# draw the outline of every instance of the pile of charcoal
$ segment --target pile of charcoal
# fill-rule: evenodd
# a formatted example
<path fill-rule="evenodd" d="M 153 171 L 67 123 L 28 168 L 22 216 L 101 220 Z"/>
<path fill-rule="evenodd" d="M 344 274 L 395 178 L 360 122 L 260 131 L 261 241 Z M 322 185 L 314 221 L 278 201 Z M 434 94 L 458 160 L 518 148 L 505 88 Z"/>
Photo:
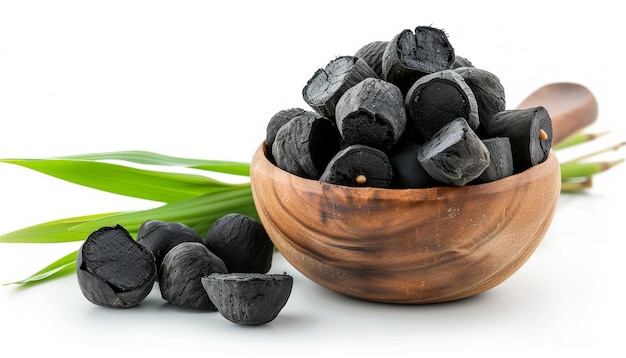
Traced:
<path fill-rule="evenodd" d="M 266 137 L 267 157 L 278 167 L 297 176 L 339 185 L 391 188 L 422 188 L 438 186 L 460 186 L 491 182 L 523 171 L 544 161 L 550 152 L 552 137 L 552 124 L 548 112 L 541 106 L 523 109 L 506 109 L 504 88 L 496 74 L 474 66 L 469 60 L 456 54 L 444 31 L 430 26 L 419 26 L 414 31 L 404 30 L 389 41 L 377 41 L 365 45 L 353 55 L 337 57 L 313 75 L 303 89 L 303 97 L 310 109 L 292 108 L 279 111 L 268 121 Z"/>

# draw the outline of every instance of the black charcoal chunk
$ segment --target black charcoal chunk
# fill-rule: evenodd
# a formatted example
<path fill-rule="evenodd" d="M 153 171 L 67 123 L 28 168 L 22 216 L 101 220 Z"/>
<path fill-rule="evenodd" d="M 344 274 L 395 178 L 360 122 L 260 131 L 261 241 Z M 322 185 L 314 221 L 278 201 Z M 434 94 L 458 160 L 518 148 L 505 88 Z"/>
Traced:
<path fill-rule="evenodd" d="M 462 56 L 456 55 L 455 56 L 455 60 L 452 67 L 454 69 L 462 67 L 475 67 L 468 59 Z"/>
<path fill-rule="evenodd" d="M 274 320 L 286 304 L 291 294 L 293 283 L 292 275 L 283 274 L 229 273 L 231 274 L 212 274 L 202 278 L 202 283 L 208 295 L 222 316 L 232 322 L 244 325 L 263 325 Z"/>
<path fill-rule="evenodd" d="M 159 281 L 159 285 L 162 298 L 168 302 L 176 306 L 193 309 L 215 311 L 216 307 L 209 298 L 202 285 L 201 278 L 212 273 L 228 273 L 227 269 L 223 261 L 218 257 L 207 249 L 203 243 L 190 242 L 186 242 L 178 245 L 171 249 L 165 256 L 161 265 Z"/>
<path fill-rule="evenodd" d="M 386 188 L 390 186 L 393 175 L 393 170 L 388 158 L 385 153 L 377 149 L 363 145 L 356 144 L 347 147 L 337 153 L 329 163 L 327 167 L 319 179 L 322 182 L 340 185 L 360 187 L 373 187 Z"/>
<path fill-rule="evenodd" d="M 418 149 L 418 159 L 426 171 L 437 181 L 454 186 L 462 186 L 479 177 L 489 164 L 490 160 L 488 150 L 479 138 L 463 118 L 458 118 L 443 127 L 432 138 Z"/>
<path fill-rule="evenodd" d="M 370 67 L 376 73 L 379 78 L 383 78 L 382 65 L 382 60 L 384 53 L 389 41 L 375 41 L 367 44 L 362 47 L 355 53 L 354 57 L 359 57 L 366 61 Z"/>
<path fill-rule="evenodd" d="M 424 188 L 437 186 L 439 183 L 430 176 L 418 161 L 417 156 L 417 151 L 421 144 L 410 141 L 401 141 L 392 148 L 387 154 L 392 166 L 393 174 L 393 178 L 391 183 L 391 187 L 396 188 Z"/>
<path fill-rule="evenodd" d="M 392 39 L 385 50 L 382 61 L 383 79 L 397 85 L 405 94 L 413 83 L 422 76 L 451 68 L 455 60 L 454 49 L 450 43 L 444 31 L 436 28 L 425 26 L 416 27 L 414 32 L 408 29 L 401 32 Z"/>
<path fill-rule="evenodd" d="M 362 144 L 386 151 L 392 147 L 402 135 L 406 126 L 406 116 L 403 97 L 397 86 L 380 79 L 369 78 L 362 81 L 346 91 L 337 103 L 335 115 L 337 128 L 343 140 L 347 145 Z"/>
<path fill-rule="evenodd" d="M 551 148 L 553 133 L 551 119 L 546 109 L 541 106 L 522 109 L 507 110 L 495 114 L 487 126 L 486 130 L 488 137 L 508 137 L 510 141 L 513 156 L 513 160 L 515 172 L 520 172 L 546 160 L 549 154 Z"/>
<path fill-rule="evenodd" d="M 330 120 L 318 116 L 298 115 L 281 127 L 277 133 L 272 149 L 272 155 L 278 167 L 295 175 L 311 179 L 317 179 L 335 153 L 339 150 L 340 136 L 335 125 Z"/>
<path fill-rule="evenodd" d="M 236 213 L 232 213 L 224 216 L 215 221 L 208 232 L 204 242 L 208 249 L 223 260 L 229 272 L 248 273 L 267 273 L 271 267 L 273 251 L 273 244 L 262 224 L 258 221 L 248 216 Z"/>
<path fill-rule="evenodd" d="M 309 106 L 323 117 L 328 118 L 334 118 L 336 103 L 346 90 L 360 82 L 366 78 L 373 77 L 377 77 L 376 73 L 371 69 L 365 60 L 354 56 L 342 56 L 333 60 L 323 69 L 317 70 L 304 87 L 302 92 L 304 100 Z"/>
<path fill-rule="evenodd" d="M 134 306 L 141 302 L 152 290 L 157 273 L 154 256 L 149 250 L 133 239 L 126 229 L 118 225 L 98 229 L 89 235 L 77 253 L 76 269 L 79 286 L 84 296 L 91 302 L 97 305 L 115 308 L 125 308 Z"/>
<path fill-rule="evenodd" d="M 167 222 L 159 220 L 148 220 L 141 225 L 137 234 L 137 241 L 143 245 L 151 251 L 155 258 L 157 270 L 157 275 L 164 257 L 173 247 L 183 242 L 202 242 L 200 235 L 192 228 L 184 224 L 176 222 Z"/>
<path fill-rule="evenodd" d="M 478 107 L 479 120 L 482 126 L 486 127 L 488 123 L 495 114 L 506 109 L 505 94 L 505 90 L 498 77 L 494 74 L 485 70 L 473 67 L 461 67 L 454 70 L 461 75 L 474 94 Z"/>
<path fill-rule="evenodd" d="M 495 138 L 483 139 L 483 142 L 488 150 L 490 155 L 490 163 L 489 165 L 478 178 L 480 182 L 486 183 L 501 179 L 512 175 L 514 172 L 512 153 L 510 142 L 507 137 L 497 137 Z"/>
<path fill-rule="evenodd" d="M 478 108 L 473 92 L 461 76 L 453 70 L 446 70 L 424 76 L 415 82 L 407 94 L 405 103 L 406 107 L 408 124 L 412 125 L 417 132 L 427 139 L 431 137 L 446 124 L 460 117 L 466 120 L 471 129 L 475 130 L 479 127 Z"/>
<path fill-rule="evenodd" d="M 266 130 L 266 145 L 268 150 L 271 154 L 271 149 L 277 133 L 280 128 L 285 124 L 298 115 L 302 115 L 317 116 L 315 112 L 305 110 L 301 108 L 292 108 L 288 109 L 282 110 L 272 116 L 267 125 Z"/>

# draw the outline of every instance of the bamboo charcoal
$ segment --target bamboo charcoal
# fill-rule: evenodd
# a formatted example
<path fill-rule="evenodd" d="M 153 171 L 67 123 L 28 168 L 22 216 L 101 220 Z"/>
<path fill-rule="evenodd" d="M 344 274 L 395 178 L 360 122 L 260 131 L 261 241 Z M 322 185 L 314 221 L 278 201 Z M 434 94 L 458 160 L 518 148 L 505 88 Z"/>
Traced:
<path fill-rule="evenodd" d="M 470 88 L 460 75 L 453 70 L 445 70 L 425 76 L 416 81 L 407 94 L 405 102 L 407 114 L 407 122 L 419 133 L 425 138 L 430 138 L 446 124 L 460 117 L 464 118 L 472 129 L 477 129 L 479 125 L 478 110 L 477 102 Z"/>
<path fill-rule="evenodd" d="M 418 78 L 428 74 L 452 68 L 455 58 L 454 50 L 443 30 L 425 26 L 416 27 L 414 33 L 410 30 L 405 30 L 395 36 L 389 43 L 384 53 L 382 63 L 383 79 L 395 84 L 405 93 Z"/>
<path fill-rule="evenodd" d="M 366 78 L 372 77 L 377 78 L 376 74 L 363 59 L 353 56 L 343 56 L 337 58 L 332 61 L 323 69 L 317 70 L 307 83 L 303 89 L 303 97 L 306 103 L 314 110 L 322 116 L 328 118 L 334 118 L 336 103 L 346 90 L 360 82 Z"/>
<path fill-rule="evenodd" d="M 433 179 L 426 171 L 419 162 L 417 158 L 417 154 L 420 144 L 414 142 L 402 141 L 395 145 L 387 154 L 392 166 L 393 176 L 391 187 L 398 188 L 424 188 L 437 186 L 438 182 Z"/>
<path fill-rule="evenodd" d="M 379 78 L 383 78 L 382 67 L 382 60 L 384 52 L 389 42 L 390 41 L 375 41 L 365 45 L 356 52 L 354 56 L 361 58 L 366 61 Z"/>
<path fill-rule="evenodd" d="M 514 168 L 515 172 L 520 172 L 535 165 L 543 162 L 548 156 L 551 146 L 553 136 L 551 119 L 546 109 L 541 106 L 524 109 L 507 110 L 497 113 L 488 124 L 486 129 L 488 137 L 508 137 L 510 141 L 512 151 Z"/>
<path fill-rule="evenodd" d="M 476 100 L 478 108 L 479 119 L 482 126 L 486 126 L 489 120 L 497 113 L 506 110 L 505 95 L 505 90 L 498 77 L 489 71 L 473 67 L 461 67 L 454 70 L 461 75 L 472 91 Z"/>
<path fill-rule="evenodd" d="M 490 164 L 479 177 L 479 181 L 484 182 L 489 182 L 501 179 L 506 177 L 512 175 L 514 171 L 512 153 L 509 139 L 506 137 L 498 137 L 496 138 L 484 139 L 483 143 L 489 151 L 490 159 Z"/>
<path fill-rule="evenodd" d="M 280 128 L 285 124 L 295 117 L 299 115 L 303 115 L 318 116 L 315 112 L 305 110 L 301 108 L 291 108 L 289 109 L 282 110 L 273 115 L 269 121 L 266 128 L 266 145 L 270 152 L 277 133 Z"/>
<path fill-rule="evenodd" d="M 385 153 L 377 149 L 363 145 L 356 144 L 348 147 L 340 151 L 332 158 L 324 172 L 319 179 L 320 181 L 333 184 L 352 186 L 361 186 L 385 188 L 390 186 L 393 175 L 393 171 L 388 158 Z"/>
<path fill-rule="evenodd" d="M 418 149 L 418 159 L 426 171 L 435 179 L 443 183 L 455 186 L 462 186 L 479 177 L 489 164 L 489 152 L 478 136 L 472 130 L 463 118 L 458 118 L 447 124 L 427 142 Z"/>
<path fill-rule="evenodd" d="M 386 151 L 402 136 L 406 125 L 406 115 L 403 104 L 403 96 L 399 89 L 391 83 L 376 78 L 368 78 L 347 90 L 337 103 L 335 119 L 337 127 L 346 145 L 362 144 Z"/>

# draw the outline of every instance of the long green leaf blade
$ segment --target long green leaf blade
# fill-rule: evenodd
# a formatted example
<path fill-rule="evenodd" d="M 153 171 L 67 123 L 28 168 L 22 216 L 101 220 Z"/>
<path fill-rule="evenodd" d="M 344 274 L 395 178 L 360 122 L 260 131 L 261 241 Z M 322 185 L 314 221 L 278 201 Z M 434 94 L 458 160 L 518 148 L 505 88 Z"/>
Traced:
<path fill-rule="evenodd" d="M 86 239 L 86 235 L 81 232 L 73 232 L 68 229 L 82 223 L 101 218 L 119 214 L 119 212 L 112 212 L 61 219 L 42 223 L 4 234 L 0 236 L 0 243 L 56 243 L 78 241 Z"/>
<path fill-rule="evenodd" d="M 69 254 L 64 256 L 43 268 L 27 278 L 21 280 L 3 284 L 3 285 L 20 284 L 24 285 L 27 284 L 32 284 L 67 275 L 75 272 L 76 264 L 77 251 L 74 251 Z"/>
<path fill-rule="evenodd" d="M 198 169 L 234 175 L 249 176 L 250 172 L 250 164 L 241 162 L 229 161 L 207 160 L 169 156 L 147 151 L 115 151 L 113 152 L 93 153 L 59 157 L 65 159 L 102 160 L 121 160 L 141 164 L 167 166 L 174 166 Z"/>
<path fill-rule="evenodd" d="M 18 165 L 70 182 L 92 188 L 126 196 L 162 202 L 172 202 L 182 200 L 239 185 L 218 181 L 204 176 L 191 174 L 163 172 L 146 170 L 110 163 L 71 159 L 2 159 L 0 162 Z"/>

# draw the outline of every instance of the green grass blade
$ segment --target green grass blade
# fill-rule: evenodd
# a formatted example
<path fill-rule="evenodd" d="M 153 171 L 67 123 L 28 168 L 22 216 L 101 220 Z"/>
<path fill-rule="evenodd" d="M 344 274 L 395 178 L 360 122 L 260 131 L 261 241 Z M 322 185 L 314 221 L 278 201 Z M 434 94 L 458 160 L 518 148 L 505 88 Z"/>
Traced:
<path fill-rule="evenodd" d="M 186 199 L 237 185 L 218 181 L 205 176 L 189 174 L 163 172 L 146 170 L 108 163 L 73 159 L 2 159 L 0 162 L 18 165 L 70 182 L 88 187 L 126 196 L 162 202 L 172 202 Z"/>
<path fill-rule="evenodd" d="M 113 152 L 94 153 L 60 157 L 64 159 L 97 160 L 119 160 L 131 162 L 139 164 L 185 167 L 242 176 L 249 176 L 250 171 L 250 167 L 249 163 L 229 161 L 208 160 L 187 158 L 169 156 L 147 151 L 115 151 Z"/>
<path fill-rule="evenodd" d="M 85 233 L 68 231 L 70 228 L 82 223 L 101 218 L 120 214 L 117 212 L 112 213 L 106 213 L 83 216 L 61 219 L 43 223 L 20 229 L 15 231 L 0 235 L 0 243 L 56 243 L 78 241 L 86 239 Z"/>
<path fill-rule="evenodd" d="M 27 278 L 21 280 L 2 284 L 4 285 L 19 284 L 24 285 L 28 285 L 36 283 L 40 283 L 44 281 L 74 273 L 76 266 L 77 250 L 68 254 L 48 265 Z"/>

